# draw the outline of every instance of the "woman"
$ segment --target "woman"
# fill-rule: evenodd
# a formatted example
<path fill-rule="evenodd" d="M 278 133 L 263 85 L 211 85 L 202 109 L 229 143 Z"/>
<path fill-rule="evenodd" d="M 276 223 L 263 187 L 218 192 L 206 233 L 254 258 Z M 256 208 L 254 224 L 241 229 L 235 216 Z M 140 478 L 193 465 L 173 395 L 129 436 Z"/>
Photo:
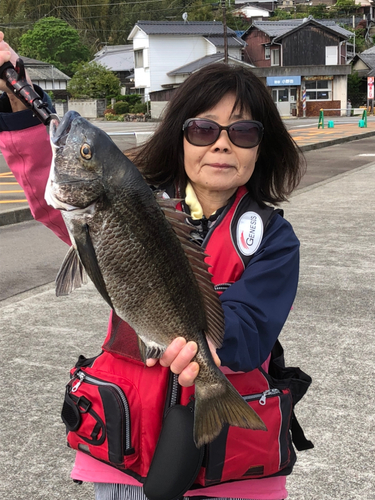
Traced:
<path fill-rule="evenodd" d="M 222 293 L 220 297 L 225 317 L 225 334 L 223 346 L 214 356 L 217 364 L 221 364 L 224 373 L 245 372 L 244 376 L 261 366 L 267 371 L 271 351 L 287 318 L 297 290 L 299 259 L 299 243 L 289 223 L 277 211 L 269 211 L 264 232 L 252 239 L 239 234 L 240 223 L 250 228 L 245 215 L 265 209 L 267 203 L 275 205 L 286 200 L 301 178 L 303 162 L 299 150 L 287 132 L 266 88 L 252 73 L 240 67 L 213 64 L 192 75 L 176 92 L 166 111 L 164 119 L 151 139 L 132 153 L 132 158 L 150 185 L 165 189 L 169 196 L 184 199 L 181 209 L 191 216 L 196 241 L 212 252 L 215 263 L 210 262 L 214 283 Z M 46 205 L 43 195 L 51 160 L 51 153 L 45 127 L 39 124 L 15 97 L 8 93 L 0 107 L 0 146 L 9 166 L 24 189 L 34 216 L 54 231 L 61 238 L 69 244 L 69 238 L 59 213 Z M 72 476 L 75 480 L 95 482 L 96 500 L 144 498 L 139 483 L 133 478 L 78 452 Z M 279 500 L 287 497 L 285 475 L 259 479 L 247 479 L 191 490 L 185 496 Z M 149 368 L 159 363 L 179 375 L 179 382 L 184 388 L 193 385 L 200 367 L 193 360 L 197 348 L 196 344 L 177 337 L 170 345 L 161 359 L 146 361 Z M 14 64 L 17 56 L 5 43 L 0 34 L 0 65 L 9 60 Z M 229 221 L 227 231 L 222 237 L 220 231 L 231 210 L 239 216 Z M 243 197 L 251 202 L 250 210 L 241 206 Z M 0 90 L 9 91 L 0 80 Z M 113 317 L 109 329 L 109 338 L 113 322 Z"/>

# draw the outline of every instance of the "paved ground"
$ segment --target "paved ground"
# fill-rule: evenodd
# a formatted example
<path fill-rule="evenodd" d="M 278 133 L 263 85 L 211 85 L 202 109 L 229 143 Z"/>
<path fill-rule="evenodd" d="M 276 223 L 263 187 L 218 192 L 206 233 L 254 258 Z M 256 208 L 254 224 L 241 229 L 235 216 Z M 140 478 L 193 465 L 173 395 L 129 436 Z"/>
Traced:
<path fill-rule="evenodd" d="M 286 218 L 292 223 L 301 242 L 301 278 L 296 302 L 281 336 L 288 364 L 298 365 L 313 377 L 312 388 L 295 410 L 307 436 L 315 443 L 315 449 L 299 453 L 295 471 L 288 481 L 291 500 L 375 500 L 375 448 L 374 431 L 375 386 L 373 372 L 375 353 L 375 286 L 374 239 L 375 230 L 373 201 L 375 189 L 375 162 L 300 189 L 284 207 Z M 87 500 L 93 498 L 92 485 L 77 486 L 68 479 L 74 454 L 64 446 L 64 429 L 59 416 L 68 371 L 79 354 L 92 355 L 97 354 L 105 331 L 109 309 L 91 285 L 65 298 L 56 298 L 51 284 L 0 302 L 0 347 L 3 354 L 0 367 L 2 375 L 1 394 L 0 498 L 10 500 Z M 337 140 L 345 135 L 337 125 L 328 135 L 321 133 L 314 139 L 332 137 L 332 131 L 338 131 Z"/>

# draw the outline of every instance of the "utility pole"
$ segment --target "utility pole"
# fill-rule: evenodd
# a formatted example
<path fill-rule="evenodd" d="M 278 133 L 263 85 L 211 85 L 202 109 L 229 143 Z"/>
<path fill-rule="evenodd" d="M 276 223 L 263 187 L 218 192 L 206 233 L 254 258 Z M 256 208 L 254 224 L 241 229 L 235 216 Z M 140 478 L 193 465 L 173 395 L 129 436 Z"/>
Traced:
<path fill-rule="evenodd" d="M 221 0 L 222 9 L 223 15 L 223 22 L 224 42 L 224 63 L 227 64 L 228 64 L 228 43 L 227 34 L 226 15 L 226 9 L 225 0 Z"/>

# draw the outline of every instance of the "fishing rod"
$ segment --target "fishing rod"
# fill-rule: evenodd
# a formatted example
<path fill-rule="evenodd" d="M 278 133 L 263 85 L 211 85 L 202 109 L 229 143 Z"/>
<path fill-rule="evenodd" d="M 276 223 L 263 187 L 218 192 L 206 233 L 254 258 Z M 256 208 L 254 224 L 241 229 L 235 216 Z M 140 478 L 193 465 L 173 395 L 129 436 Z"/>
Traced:
<path fill-rule="evenodd" d="M 19 58 L 16 63 L 15 68 L 11 62 L 5 62 L 0 68 L 0 78 L 4 80 L 7 86 L 14 94 L 14 95 L 24 103 L 26 107 L 30 108 L 43 124 L 48 125 L 52 118 L 57 118 L 57 115 L 53 113 L 48 107 L 48 104 L 44 103 L 42 99 L 27 80 L 23 60 Z"/>

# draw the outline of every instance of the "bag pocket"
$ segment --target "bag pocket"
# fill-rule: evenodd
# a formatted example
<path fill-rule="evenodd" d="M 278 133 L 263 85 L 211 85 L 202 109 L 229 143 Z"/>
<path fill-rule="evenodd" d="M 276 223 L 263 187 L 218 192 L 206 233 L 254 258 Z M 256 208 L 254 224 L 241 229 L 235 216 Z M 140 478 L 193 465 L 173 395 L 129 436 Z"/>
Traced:
<path fill-rule="evenodd" d="M 132 445 L 131 418 L 128 400 L 123 390 L 117 385 L 86 373 L 82 370 L 78 370 L 67 386 L 64 403 L 61 416 L 67 428 L 68 433 L 67 438 L 68 443 L 72 448 L 86 452 L 96 458 L 118 466 L 124 465 L 124 457 L 133 454 L 135 451 Z"/>
<path fill-rule="evenodd" d="M 216 440 L 207 446 L 204 466 L 201 470 L 197 480 L 199 484 L 207 486 L 227 481 L 236 480 L 261 478 L 280 474 L 287 475 L 295 463 L 296 457 L 290 438 L 290 425 L 292 414 L 292 397 L 289 389 L 270 388 L 260 393 L 242 396 L 265 423 L 268 431 L 255 431 L 226 425 Z"/>

